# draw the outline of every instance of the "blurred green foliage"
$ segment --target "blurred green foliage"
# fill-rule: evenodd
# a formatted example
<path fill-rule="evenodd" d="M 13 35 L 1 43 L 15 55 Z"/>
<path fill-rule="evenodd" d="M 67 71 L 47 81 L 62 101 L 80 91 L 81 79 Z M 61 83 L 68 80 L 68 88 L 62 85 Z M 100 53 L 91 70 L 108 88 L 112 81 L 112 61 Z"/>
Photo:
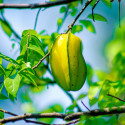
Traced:
<path fill-rule="evenodd" d="M 125 20 L 121 23 L 122 27 L 116 27 L 114 35 L 112 40 L 107 42 L 105 49 L 105 53 L 107 61 L 109 73 L 101 70 L 93 70 L 92 66 L 87 63 L 87 83 L 89 87 L 88 93 L 82 93 L 73 100 L 72 98 L 72 104 L 64 110 L 62 105 L 58 104 L 52 104 L 47 108 L 38 112 L 34 106 L 32 100 L 29 95 L 30 92 L 34 93 L 38 93 L 43 92 L 44 88 L 49 85 L 54 85 L 55 83 L 54 78 L 44 77 L 47 71 L 52 77 L 49 66 L 49 57 L 46 58 L 38 67 L 33 70 L 33 67 L 37 65 L 41 59 L 45 56 L 46 53 L 50 51 L 54 41 L 59 34 L 59 31 L 67 17 L 70 16 L 74 17 L 78 14 L 78 10 L 79 6 L 83 6 L 84 1 L 80 0 L 80 1 L 70 3 L 65 6 L 60 6 L 60 12 L 64 17 L 58 18 L 57 23 L 58 31 L 48 34 L 46 29 L 44 29 L 39 33 L 31 29 L 23 31 L 20 46 L 20 55 L 15 60 L 1 53 L 0 54 L 0 77 L 5 80 L 0 83 L 0 100 L 11 99 L 13 102 L 16 98 L 19 88 L 23 86 L 28 86 L 25 91 L 21 93 L 21 96 L 23 104 L 23 108 L 25 112 L 36 113 L 34 112 L 43 113 L 55 112 L 64 113 L 72 113 L 78 111 L 77 102 L 88 96 L 90 107 L 97 104 L 100 109 L 107 107 L 112 108 L 110 107 L 125 105 L 124 102 L 118 100 L 118 99 L 111 97 L 107 95 L 108 93 L 117 97 L 124 99 L 125 89 L 125 23 L 124 25 Z M 124 125 L 125 123 L 125 113 L 117 116 L 116 115 L 93 117 L 87 117 L 85 116 L 81 117 L 81 121 L 77 125 Z M 82 32 L 85 28 L 92 33 L 96 33 L 96 30 L 92 22 L 92 14 L 89 14 L 86 20 L 81 19 L 79 22 L 74 25 L 72 29 L 72 33 L 77 33 Z M 4 20 L 0 16 L 0 25 L 5 33 L 10 37 L 13 32 L 10 24 Z M 106 18 L 99 14 L 94 14 L 95 20 L 100 21 L 107 22 Z M 38 120 L 53 124 L 54 118 L 50 119 L 45 119 L 40 119 Z M 102 0 L 103 3 L 109 7 L 111 7 L 111 2 L 108 0 Z M 8 66 L 4 67 L 1 60 L 5 60 L 9 62 Z M 92 81 L 96 74 L 98 81 L 94 82 Z M 7 93 L 5 96 L 2 92 L 3 88 L 5 88 Z M 4 118 L 4 113 L 0 112 L 0 119 Z M 92 1 L 91 6 L 94 6 L 96 0 Z M 12 48 L 16 45 L 13 42 Z M 2 0 L 0 0 L 0 3 L 2 3 Z M 49 0 L 52 1 L 57 1 L 55 0 Z M 14 42 L 16 42 L 15 38 Z"/>

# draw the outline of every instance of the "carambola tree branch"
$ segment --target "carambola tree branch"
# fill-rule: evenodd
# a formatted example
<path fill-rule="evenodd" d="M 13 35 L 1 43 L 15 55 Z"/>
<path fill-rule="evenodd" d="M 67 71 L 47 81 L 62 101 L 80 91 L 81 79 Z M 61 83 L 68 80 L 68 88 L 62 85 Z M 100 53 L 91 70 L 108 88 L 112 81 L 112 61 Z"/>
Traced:
<path fill-rule="evenodd" d="M 49 2 L 42 3 L 28 4 L 3 4 L 5 3 L 1 4 L 0 5 L 0 9 L 6 9 L 4 8 L 9 9 L 30 9 L 41 8 L 45 8 L 59 5 L 70 3 L 74 1 L 79 1 L 77 0 L 61 0 L 57 1 Z"/>
<path fill-rule="evenodd" d="M 75 23 L 83 12 L 86 8 L 93 0 L 88 0 L 85 4 L 85 5 L 82 9 L 78 14 L 71 24 L 69 26 L 68 31 L 67 29 L 66 34 L 71 28 L 72 30 L 72 26 L 73 27 Z M 49 52 L 41 59 L 40 60 L 37 65 L 32 68 L 33 69 L 37 68 L 44 59 L 48 56 L 49 56 L 50 52 Z"/>
<path fill-rule="evenodd" d="M 43 58 L 39 60 L 38 64 L 33 67 L 32 69 L 33 69 L 37 68 L 40 64 L 50 53 L 49 51 Z"/>
<path fill-rule="evenodd" d="M 68 31 L 67 29 L 66 34 L 71 28 L 72 30 L 72 28 L 77 20 L 84 11 L 86 8 L 93 0 L 88 0 L 85 4 L 85 5 L 82 9 L 78 14 L 71 24 L 69 26 Z"/>
<path fill-rule="evenodd" d="M 49 124 L 37 121 L 28 120 L 24 119 L 24 121 L 28 123 L 33 123 L 38 124 L 41 125 L 39 124 L 44 125 L 49 125 Z M 11 112 L 1 109 L 0 110 L 0 111 L 13 116 L 19 116 L 16 114 Z"/>
<path fill-rule="evenodd" d="M 118 107 L 107 108 L 101 109 L 97 109 L 85 112 L 80 112 L 69 114 L 68 115 L 54 112 L 55 113 L 49 113 L 33 114 L 27 114 L 15 116 L 7 118 L 4 118 L 0 120 L 0 123 L 6 123 L 13 122 L 21 120 L 26 120 L 30 118 L 58 118 L 62 119 L 66 121 L 71 121 L 75 120 L 78 121 L 80 117 L 85 115 L 86 116 L 98 116 L 103 115 L 116 114 L 125 113 L 125 106 L 120 106 Z M 0 110 L 0 111 L 4 111 L 2 110 Z M 12 114 L 14 113 L 9 113 Z"/>
<path fill-rule="evenodd" d="M 92 9 L 92 13 L 93 21 L 95 21 L 94 18 L 94 8 L 96 7 L 100 0 L 97 0 Z"/>
<path fill-rule="evenodd" d="M 115 96 L 108 93 L 107 95 L 114 98 L 118 99 L 120 101 L 125 102 L 125 100 L 119 98 Z"/>

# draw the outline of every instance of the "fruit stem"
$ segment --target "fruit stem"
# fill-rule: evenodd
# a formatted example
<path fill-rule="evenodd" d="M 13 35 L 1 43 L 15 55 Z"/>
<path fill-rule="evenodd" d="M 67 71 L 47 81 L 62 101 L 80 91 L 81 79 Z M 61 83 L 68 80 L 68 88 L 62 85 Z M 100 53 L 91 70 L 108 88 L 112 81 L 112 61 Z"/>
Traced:
<path fill-rule="evenodd" d="M 72 95 L 68 92 L 64 90 L 64 92 L 68 95 L 72 102 L 76 101 L 75 100 Z M 77 103 L 76 106 L 78 110 L 78 112 L 81 112 L 82 111 L 80 107 L 79 107 Z"/>
<path fill-rule="evenodd" d="M 73 20 L 73 22 L 68 26 L 69 28 L 67 29 L 66 33 L 68 33 L 69 30 L 71 30 L 77 20 L 86 8 L 94 0 L 89 0 L 85 3 L 85 5 L 82 9 L 78 14 L 75 19 Z M 70 27 L 69 26 L 70 26 Z"/>

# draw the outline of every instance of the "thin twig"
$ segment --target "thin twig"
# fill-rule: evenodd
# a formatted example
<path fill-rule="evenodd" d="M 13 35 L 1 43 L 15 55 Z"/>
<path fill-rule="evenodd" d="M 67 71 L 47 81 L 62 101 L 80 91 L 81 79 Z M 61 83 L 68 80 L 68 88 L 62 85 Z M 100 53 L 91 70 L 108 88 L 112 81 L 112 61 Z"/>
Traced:
<path fill-rule="evenodd" d="M 41 125 L 51 125 L 49 124 L 37 121 L 27 120 L 26 118 L 25 122 L 29 123 L 33 123 Z"/>
<path fill-rule="evenodd" d="M 15 68 L 13 68 L 10 73 L 8 77 L 10 77 Z"/>
<path fill-rule="evenodd" d="M 63 119 L 67 121 L 67 120 L 71 121 L 77 119 L 78 119 L 82 116 L 84 115 L 87 116 L 98 116 L 103 115 L 116 114 L 125 113 L 125 106 L 121 106 L 117 107 L 107 108 L 101 109 L 97 109 L 85 112 L 80 112 L 68 114 L 69 115 L 53 112 L 55 113 L 49 113 L 33 114 L 27 114 L 15 116 L 7 118 L 4 118 L 0 120 L 0 123 L 6 123 L 13 122 L 21 120 L 24 120 L 30 118 L 58 118 Z"/>
<path fill-rule="evenodd" d="M 0 9 L 6 8 L 9 9 L 30 9 L 41 8 L 45 8 L 59 5 L 70 3 L 74 1 L 79 1 L 77 0 L 57 0 L 59 1 L 48 2 L 42 3 L 28 4 L 3 4 L 5 3 L 1 4 L 0 5 Z"/>
<path fill-rule="evenodd" d="M 120 6 L 121 0 L 119 0 L 119 27 L 121 27 L 120 15 Z"/>
<path fill-rule="evenodd" d="M 0 111 L 13 116 L 17 116 L 17 114 L 11 112 L 1 109 L 0 110 Z"/>
<path fill-rule="evenodd" d="M 90 111 L 90 110 L 83 102 L 82 100 L 81 102 L 88 111 Z"/>
<path fill-rule="evenodd" d="M 84 115 L 85 116 L 98 116 L 103 115 L 116 114 L 125 113 L 125 106 L 119 106 L 119 107 L 105 108 L 101 109 L 97 109 L 85 112 L 79 112 L 67 115 L 64 119 L 65 120 L 72 120 L 77 119 Z"/>
<path fill-rule="evenodd" d="M 29 34 L 28 32 L 27 42 L 26 53 L 25 58 L 25 62 L 29 61 L 28 60 L 28 52 L 29 40 Z"/>
<path fill-rule="evenodd" d="M 58 26 L 57 28 L 57 32 L 59 32 L 66 19 L 67 17 L 68 12 L 69 8 L 67 5 L 65 13 L 62 20 L 64 21 L 62 22 L 61 26 Z"/>
<path fill-rule="evenodd" d="M 94 9 L 100 0 L 97 0 L 93 7 L 92 8 L 92 15 L 93 21 L 95 21 L 94 18 Z"/>
<path fill-rule="evenodd" d="M 67 125 L 74 124 L 80 121 L 80 119 L 76 119 L 76 120 L 71 121 L 64 124 L 62 125 Z"/>
<path fill-rule="evenodd" d="M 55 113 L 57 112 L 53 113 L 49 113 L 35 114 L 27 114 L 15 116 L 14 117 L 4 118 L 0 120 L 0 123 L 4 123 L 13 122 L 26 119 L 29 118 L 59 118 L 64 119 L 64 118 L 66 115 L 59 113 Z"/>
<path fill-rule="evenodd" d="M 41 9 L 40 7 L 37 13 L 35 21 L 34 30 L 36 30 L 36 27 L 39 14 L 40 14 Z"/>
<path fill-rule="evenodd" d="M 31 69 L 33 69 L 37 68 L 44 59 L 48 56 L 49 56 L 50 52 L 49 52 L 41 59 L 40 60 L 37 65 L 36 65 Z"/>
<path fill-rule="evenodd" d="M 64 92 L 65 94 L 66 92 L 66 96 L 67 94 L 70 99 L 71 99 L 72 103 L 75 101 L 72 95 L 68 92 L 62 89 Z M 79 112 L 82 111 L 77 103 L 76 102 L 76 106 Z M 53 83 L 49 83 L 52 84 L 57 82 L 55 81 L 51 82 Z M 51 71 L 49 69 L 49 73 L 52 75 Z M 49 68 L 49 67 L 48 66 L 48 68 Z"/>
<path fill-rule="evenodd" d="M 77 20 L 86 8 L 93 0 L 88 0 L 85 4 L 85 5 L 76 17 L 73 21 L 68 27 L 69 27 L 67 31 L 66 30 L 66 34 L 71 28 L 72 30 L 72 28 Z"/>
<path fill-rule="evenodd" d="M 1 15 L 3 19 L 3 20 L 13 33 L 17 39 L 21 40 L 21 38 L 16 32 L 9 24 L 5 17 L 4 16 L 2 12 Z M 18 40 L 17 42 L 19 43 Z M 1 4 L 0 3 L 0 5 L 1 5 Z"/>
<path fill-rule="evenodd" d="M 117 99 L 120 101 L 125 102 L 125 100 L 123 100 L 119 98 L 108 93 L 107 95 Z"/>
<path fill-rule="evenodd" d="M 23 119 L 25 122 L 38 124 L 45 125 L 50 125 L 42 122 L 36 121 L 35 121 L 24 119 Z M 19 116 L 16 114 L 11 112 L 1 109 L 0 110 L 0 111 L 13 116 Z"/>
<path fill-rule="evenodd" d="M 64 90 L 64 92 L 68 95 L 72 102 L 74 102 L 75 101 L 72 95 L 68 92 Z M 77 103 L 76 106 L 78 110 L 78 112 L 81 112 L 82 111 L 80 107 L 79 107 Z"/>

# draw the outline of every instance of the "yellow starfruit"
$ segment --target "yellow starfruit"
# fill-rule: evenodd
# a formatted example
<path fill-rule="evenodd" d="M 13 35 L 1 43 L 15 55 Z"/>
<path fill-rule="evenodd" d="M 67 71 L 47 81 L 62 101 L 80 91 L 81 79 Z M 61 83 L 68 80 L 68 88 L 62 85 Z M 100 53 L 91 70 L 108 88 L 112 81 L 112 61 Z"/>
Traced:
<path fill-rule="evenodd" d="M 83 85 L 85 81 L 87 73 L 87 70 L 85 61 L 82 55 L 81 46 L 82 43 L 80 38 L 74 35 L 70 32 L 66 33 L 68 34 L 62 34 L 57 37 L 54 43 L 50 53 L 50 64 L 51 70 L 55 80 L 59 86 L 65 90 L 66 91 L 76 91 L 82 88 Z"/>

